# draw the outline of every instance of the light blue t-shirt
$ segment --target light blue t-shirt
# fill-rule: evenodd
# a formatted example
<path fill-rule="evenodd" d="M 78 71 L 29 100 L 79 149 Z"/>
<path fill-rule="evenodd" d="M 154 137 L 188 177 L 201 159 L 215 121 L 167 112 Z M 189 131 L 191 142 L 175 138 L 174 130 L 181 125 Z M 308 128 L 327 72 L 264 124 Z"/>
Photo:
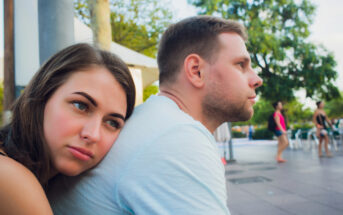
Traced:
<path fill-rule="evenodd" d="M 49 184 L 48 198 L 55 214 L 59 215 L 72 214 L 78 215 L 97 214 L 135 214 L 143 215 L 186 214 L 213 215 L 230 214 L 226 204 L 226 186 L 224 168 L 220 159 L 215 141 L 210 132 L 200 123 L 185 113 L 169 98 L 162 96 L 152 96 L 143 104 L 138 107 L 128 121 L 111 150 L 97 167 L 77 177 L 58 177 Z"/>

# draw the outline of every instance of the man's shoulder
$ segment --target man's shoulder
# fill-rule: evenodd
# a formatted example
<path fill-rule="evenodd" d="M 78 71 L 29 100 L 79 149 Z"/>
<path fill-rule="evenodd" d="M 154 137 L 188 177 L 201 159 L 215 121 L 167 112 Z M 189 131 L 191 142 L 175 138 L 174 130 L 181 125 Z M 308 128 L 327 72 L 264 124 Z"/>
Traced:
<path fill-rule="evenodd" d="M 204 198 L 208 199 L 213 198 L 220 203 L 225 197 L 225 188 L 224 169 L 219 157 L 217 149 L 214 142 L 200 129 L 195 126 L 186 124 L 174 127 L 157 136 L 141 149 L 136 151 L 138 152 L 130 161 L 126 163 L 126 167 L 121 170 L 121 177 L 116 180 L 116 191 L 120 205 L 125 205 L 125 201 L 131 204 L 142 198 L 147 202 L 153 203 L 159 198 L 159 204 L 166 208 L 183 206 L 183 210 L 193 204 L 194 198 Z M 178 198 L 180 193 L 182 193 L 182 199 L 187 202 L 180 203 Z M 195 191 L 200 196 L 194 197 Z M 138 195 L 137 190 L 141 191 Z"/>
<path fill-rule="evenodd" d="M 119 167 L 124 167 L 129 165 L 134 160 L 141 159 L 148 160 L 162 153 L 172 154 L 176 151 L 181 150 L 185 151 L 190 150 L 195 153 L 198 149 L 211 147 L 213 149 L 215 142 L 214 138 L 208 130 L 198 122 L 188 121 L 173 121 L 165 124 L 161 123 L 153 123 L 142 126 L 135 127 L 134 125 L 130 128 L 123 130 L 113 147 L 100 165 L 100 166 L 107 165 Z M 151 154 L 148 157 L 147 154 Z M 135 166 L 140 165 L 134 164 Z"/>
<path fill-rule="evenodd" d="M 132 144 L 137 144 L 142 145 L 145 139 L 151 143 L 151 140 L 159 137 L 167 132 L 183 132 L 177 127 L 181 126 L 182 128 L 187 127 L 191 127 L 202 130 L 205 133 L 209 133 L 203 125 L 181 110 L 179 108 L 173 101 L 166 97 L 162 96 L 154 96 L 146 101 L 147 102 L 136 108 L 133 114 L 124 127 L 118 139 L 116 144 L 123 144 L 129 142 Z"/>
<path fill-rule="evenodd" d="M 135 108 L 135 109 L 132 116 L 129 120 L 129 122 L 133 121 L 135 123 L 140 120 L 144 120 L 145 123 L 150 123 L 155 121 L 152 120 L 146 121 L 146 119 L 156 119 L 154 118 L 161 119 L 157 121 L 159 121 L 163 120 L 178 119 L 182 119 L 187 118 L 188 120 L 187 114 L 180 110 L 180 109 L 175 102 L 168 98 L 164 96 L 158 96 L 152 95 L 147 101 Z"/>
<path fill-rule="evenodd" d="M 200 159 L 204 156 L 215 157 L 217 156 L 217 150 L 213 136 L 202 128 L 192 124 L 179 124 L 177 125 L 171 126 L 150 138 L 142 139 L 140 143 L 126 153 L 124 157 L 117 159 L 124 161 L 121 166 L 125 169 L 132 169 L 140 168 L 144 169 L 144 172 L 155 171 L 153 167 L 161 167 L 154 162 L 164 163 L 163 162 L 169 163 L 178 162 L 182 163 L 188 160 L 189 157 L 196 157 Z M 118 157 L 124 155 L 119 148 L 115 149 Z M 147 166 L 151 167 L 148 169 L 144 168 Z M 137 171 L 131 171 L 132 174 Z M 129 145 L 124 148 L 129 148 Z M 118 161 L 118 163 L 122 161 Z"/>

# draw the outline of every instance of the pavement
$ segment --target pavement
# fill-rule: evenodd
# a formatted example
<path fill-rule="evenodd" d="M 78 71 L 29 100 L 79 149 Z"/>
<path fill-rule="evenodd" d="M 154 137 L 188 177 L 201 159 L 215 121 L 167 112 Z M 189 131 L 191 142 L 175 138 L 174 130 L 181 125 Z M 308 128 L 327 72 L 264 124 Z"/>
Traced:
<path fill-rule="evenodd" d="M 306 149 L 286 149 L 283 154 L 284 159 L 288 162 L 280 164 L 276 163 L 275 158 L 277 143 L 276 141 L 249 141 L 246 139 L 233 139 L 234 163 L 229 163 L 225 166 L 226 170 L 228 201 L 229 208 L 232 215 L 293 215 L 343 215 L 343 148 L 342 144 L 338 145 L 338 150 L 333 153 L 334 157 L 330 158 L 324 157 L 318 159 L 316 147 L 306 147 Z"/>

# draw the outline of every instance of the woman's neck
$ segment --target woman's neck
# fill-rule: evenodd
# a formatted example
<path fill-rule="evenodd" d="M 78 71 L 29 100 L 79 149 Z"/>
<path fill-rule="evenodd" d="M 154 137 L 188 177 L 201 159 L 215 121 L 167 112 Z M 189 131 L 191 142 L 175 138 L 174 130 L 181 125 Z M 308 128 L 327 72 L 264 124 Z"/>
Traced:
<path fill-rule="evenodd" d="M 59 173 L 55 168 L 51 168 L 49 174 L 49 179 L 48 180 L 52 179 L 54 177 Z"/>

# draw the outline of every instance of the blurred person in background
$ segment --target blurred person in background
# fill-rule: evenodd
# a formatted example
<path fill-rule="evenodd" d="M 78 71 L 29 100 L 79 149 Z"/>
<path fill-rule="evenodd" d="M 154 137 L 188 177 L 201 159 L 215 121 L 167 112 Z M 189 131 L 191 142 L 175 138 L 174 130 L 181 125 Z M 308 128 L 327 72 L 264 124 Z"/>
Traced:
<path fill-rule="evenodd" d="M 275 111 L 273 115 L 275 122 L 276 126 L 274 132 L 278 140 L 278 147 L 277 151 L 276 160 L 278 163 L 282 163 L 286 162 L 286 160 L 282 158 L 282 152 L 287 148 L 289 144 L 287 134 L 286 121 L 284 116 L 282 113 L 283 106 L 281 101 L 278 101 L 273 103 L 273 108 L 274 106 Z"/>
<path fill-rule="evenodd" d="M 317 103 L 316 101 L 317 108 L 314 113 L 313 117 L 313 121 L 315 125 L 316 129 L 316 136 L 317 136 L 319 140 L 318 149 L 318 155 L 319 157 L 323 157 L 322 150 L 322 144 L 324 140 L 324 146 L 325 152 L 327 157 L 332 157 L 332 155 L 328 148 L 329 140 L 328 132 L 327 129 L 332 126 L 331 122 L 327 116 L 324 110 L 325 103 L 322 101 L 318 101 Z"/>

